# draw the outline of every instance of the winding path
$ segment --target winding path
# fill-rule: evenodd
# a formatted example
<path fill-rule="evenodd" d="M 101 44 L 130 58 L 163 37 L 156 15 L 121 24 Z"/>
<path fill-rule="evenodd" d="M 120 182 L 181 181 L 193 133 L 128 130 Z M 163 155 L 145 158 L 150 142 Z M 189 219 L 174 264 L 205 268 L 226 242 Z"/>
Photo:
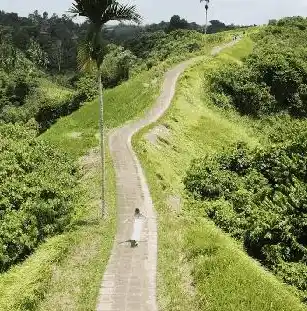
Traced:
<path fill-rule="evenodd" d="M 131 139 L 134 134 L 144 127 L 158 120 L 169 107 L 175 92 L 176 83 L 181 73 L 199 58 L 194 58 L 178 65 L 166 73 L 162 91 L 155 104 L 143 119 L 126 125 L 112 132 L 109 137 L 109 144 L 116 174 L 118 217 L 118 230 L 107 268 L 101 286 L 97 307 L 97 311 L 157 311 L 156 292 L 157 243 L 157 233 L 156 214 L 141 165 L 131 145 Z M 141 209 L 142 213 L 148 218 L 143 231 L 141 241 L 137 248 L 131 248 L 129 243 L 120 243 L 129 239 L 131 235 L 132 224 L 124 221 L 132 216 L 136 207 Z M 211 54 L 216 55 L 221 49 L 234 44 L 235 41 L 214 49 Z"/>

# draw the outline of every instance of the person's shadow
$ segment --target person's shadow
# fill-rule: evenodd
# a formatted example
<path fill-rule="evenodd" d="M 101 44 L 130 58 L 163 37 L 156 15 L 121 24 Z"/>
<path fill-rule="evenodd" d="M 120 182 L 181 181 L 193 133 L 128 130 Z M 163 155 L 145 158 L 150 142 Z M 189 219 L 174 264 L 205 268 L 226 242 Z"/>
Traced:
<path fill-rule="evenodd" d="M 133 246 L 134 244 L 134 240 L 129 239 L 129 240 L 118 242 L 119 246 L 120 244 L 129 243 L 130 243 L 131 247 L 136 247 L 138 245 L 134 246 Z M 139 243 L 143 243 L 147 241 L 141 241 L 143 240 L 139 241 L 137 242 Z"/>

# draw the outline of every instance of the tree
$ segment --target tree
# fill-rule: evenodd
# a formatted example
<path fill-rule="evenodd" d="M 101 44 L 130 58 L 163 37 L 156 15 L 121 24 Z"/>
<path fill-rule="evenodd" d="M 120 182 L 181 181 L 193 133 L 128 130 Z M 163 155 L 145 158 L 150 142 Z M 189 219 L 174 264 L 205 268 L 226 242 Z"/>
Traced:
<path fill-rule="evenodd" d="M 71 7 L 70 12 L 77 16 L 86 17 L 89 23 L 89 26 L 86 38 L 82 45 L 80 47 L 78 55 L 78 61 L 81 68 L 92 68 L 92 64 L 95 63 L 98 74 L 99 99 L 100 113 L 100 138 L 102 169 L 102 216 L 105 217 L 105 158 L 104 135 L 103 101 L 103 91 L 101 69 L 105 53 L 105 45 L 102 34 L 102 29 L 105 24 L 110 21 L 125 21 L 123 20 L 133 21 L 139 23 L 142 17 L 138 14 L 134 5 L 122 4 L 115 0 L 74 0 Z"/>
<path fill-rule="evenodd" d="M 175 15 L 171 17 L 167 31 L 170 32 L 179 29 L 187 29 L 189 28 L 189 24 L 188 23 L 185 19 L 181 19 L 180 16 L 176 15 Z"/>
<path fill-rule="evenodd" d="M 61 71 L 61 67 L 63 59 L 63 43 L 61 39 L 59 39 L 54 42 L 56 43 L 53 43 L 52 48 L 53 54 L 52 58 L 56 64 L 58 69 L 59 74 Z"/>
<path fill-rule="evenodd" d="M 31 61 L 35 64 L 44 68 L 46 68 L 48 63 L 48 54 L 42 50 L 42 49 L 38 43 L 35 40 L 31 39 L 30 38 L 30 43 L 29 47 L 27 51 L 27 55 Z"/>
<path fill-rule="evenodd" d="M 209 4 L 210 0 L 200 0 L 200 2 L 201 2 L 205 1 L 206 3 L 205 7 L 206 11 L 206 19 L 205 30 L 205 34 L 207 33 L 208 21 L 208 12 Z"/>
<path fill-rule="evenodd" d="M 207 33 L 217 33 L 223 31 L 228 30 L 232 28 L 232 26 L 226 26 L 225 23 L 222 22 L 218 20 L 210 20 L 210 24 L 207 28 Z"/>
<path fill-rule="evenodd" d="M 8 29 L 7 27 L 1 27 L 0 25 L 0 69 L 7 71 L 5 72 L 9 72 L 14 69 L 16 64 L 17 58 L 17 51 L 15 47 L 14 47 L 12 43 L 11 34 Z"/>

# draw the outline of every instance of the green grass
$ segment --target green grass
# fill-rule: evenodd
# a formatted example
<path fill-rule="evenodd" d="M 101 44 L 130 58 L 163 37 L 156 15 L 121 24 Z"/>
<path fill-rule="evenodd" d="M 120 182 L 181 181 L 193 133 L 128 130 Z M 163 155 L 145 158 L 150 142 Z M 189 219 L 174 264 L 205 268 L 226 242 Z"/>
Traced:
<path fill-rule="evenodd" d="M 73 91 L 72 90 L 59 85 L 54 83 L 51 81 L 45 78 L 41 78 L 39 82 L 39 88 L 48 99 L 53 100 L 57 102 L 63 101 L 73 93 Z"/>
<path fill-rule="evenodd" d="M 104 107 L 105 129 L 111 129 L 117 127 L 127 122 L 141 117 L 150 108 L 160 91 L 163 80 L 163 76 L 166 70 L 182 60 L 201 54 L 207 54 L 214 45 L 228 41 L 232 38 L 233 30 L 222 34 L 215 35 L 210 43 L 203 42 L 203 48 L 194 54 L 182 55 L 169 59 L 148 71 L 143 72 L 113 89 L 104 91 Z M 98 101 L 87 103 L 71 116 L 65 117 L 58 120 L 56 124 L 45 132 L 41 137 L 53 143 L 76 157 L 83 155 L 89 149 L 97 145 L 97 140 L 95 136 L 98 131 L 99 112 Z M 77 133 L 81 139 L 75 140 L 70 138 Z M 78 146 L 75 145 L 78 141 Z"/>
<path fill-rule="evenodd" d="M 246 254 L 241 246 L 203 217 L 204 212 L 185 196 L 182 180 L 192 159 L 216 153 L 240 140 L 252 146 L 263 142 L 263 135 L 254 131 L 251 119 L 241 117 L 234 112 L 225 112 L 213 106 L 208 93 L 208 81 L 203 78 L 212 73 L 217 66 L 223 66 L 232 61 L 239 61 L 251 52 L 253 45 L 250 39 L 246 38 L 233 48 L 229 48 L 213 60 L 205 59 L 191 68 L 181 77 L 172 106 L 165 115 L 155 124 L 138 133 L 133 139 L 133 143 L 141 159 L 149 184 L 154 203 L 159 215 L 158 222 L 159 251 L 158 264 L 158 303 L 161 311 L 175 310 L 180 311 L 188 310 L 225 311 L 233 310 L 240 311 L 282 311 L 306 310 L 292 290 L 263 268 Z M 155 145 L 147 140 L 146 133 L 159 124 L 166 126 L 171 132 Z M 168 204 L 169 198 L 181 198 L 180 207 Z"/>
<path fill-rule="evenodd" d="M 111 129 L 139 116 L 151 105 L 158 94 L 161 86 L 161 78 L 164 72 L 160 69 L 156 69 L 148 72 L 143 73 L 133 79 L 126 82 L 114 89 L 110 90 L 106 90 L 104 94 L 105 124 L 105 129 Z M 45 132 L 41 137 L 53 143 L 57 146 L 63 149 L 77 158 L 82 155 L 88 150 L 98 144 L 98 140 L 95 136 L 99 130 L 99 111 L 98 100 L 87 103 L 72 115 L 59 119 L 56 124 Z M 79 134 L 79 139 L 72 139 L 72 135 Z"/>
<path fill-rule="evenodd" d="M 7 311 L 44 310 L 95 310 L 97 294 L 113 242 L 115 231 L 116 216 L 115 199 L 115 182 L 114 173 L 110 157 L 107 160 L 107 174 L 108 186 L 107 197 L 109 216 L 107 221 L 99 219 L 100 177 L 99 156 L 84 173 L 81 183 L 80 188 L 84 195 L 80 204 L 79 214 L 72 229 L 68 232 L 50 239 L 45 243 L 26 261 L 0 276 L 0 310 Z"/>
<path fill-rule="evenodd" d="M 112 245 L 116 226 L 115 190 L 115 180 L 110 157 L 107 164 L 107 195 L 109 219 L 105 222 L 98 218 L 98 213 L 100 194 L 100 168 L 96 157 L 87 156 L 88 165 L 80 184 L 80 189 L 83 193 L 82 200 L 78 206 L 75 224 L 70 231 L 47 241 L 32 255 L 23 263 L 4 274 L 0 275 L 0 310 L 7 311 L 44 310 L 95 310 L 97 295 L 102 277 Z M 147 72 L 142 73 L 118 87 L 105 92 L 105 127 L 110 129 L 143 115 L 146 110 L 150 108 L 159 93 L 163 80 L 163 73 L 175 62 L 184 59 L 188 55 L 181 55 Z M 69 154 L 77 160 L 82 156 L 86 155 L 88 151 L 97 146 L 99 142 L 97 138 L 98 128 L 98 102 L 86 103 L 80 110 L 60 119 L 39 138 L 48 141 Z M 200 52 L 204 53 L 217 43 L 213 41 Z M 221 41 L 227 41 L 231 35 L 230 31 L 223 38 L 217 37 Z M 53 86 L 47 85 L 46 90 L 53 95 Z"/>

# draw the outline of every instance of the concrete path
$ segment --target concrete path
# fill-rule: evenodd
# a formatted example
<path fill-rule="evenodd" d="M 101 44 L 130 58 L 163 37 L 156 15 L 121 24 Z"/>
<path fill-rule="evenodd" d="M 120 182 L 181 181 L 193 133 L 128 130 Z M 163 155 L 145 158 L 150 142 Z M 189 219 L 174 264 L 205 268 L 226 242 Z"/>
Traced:
<path fill-rule="evenodd" d="M 157 311 L 156 294 L 157 241 L 157 231 L 156 216 L 146 180 L 140 163 L 131 145 L 131 139 L 134 134 L 144 127 L 158 120 L 168 108 L 174 95 L 177 79 L 184 70 L 198 58 L 196 58 L 180 64 L 166 73 L 161 94 L 152 108 L 143 119 L 126 125 L 110 134 L 109 139 L 110 150 L 116 172 L 118 219 L 118 230 L 109 262 L 102 283 L 97 306 L 97 311 Z M 147 218 L 141 237 L 141 241 L 137 248 L 131 248 L 129 243 L 124 243 L 131 238 L 133 223 L 125 221 L 132 217 L 135 208 L 139 208 Z M 222 48 L 216 48 L 212 51 L 212 55 L 217 54 Z M 222 47 L 230 46 L 236 42 L 232 42 Z"/>

